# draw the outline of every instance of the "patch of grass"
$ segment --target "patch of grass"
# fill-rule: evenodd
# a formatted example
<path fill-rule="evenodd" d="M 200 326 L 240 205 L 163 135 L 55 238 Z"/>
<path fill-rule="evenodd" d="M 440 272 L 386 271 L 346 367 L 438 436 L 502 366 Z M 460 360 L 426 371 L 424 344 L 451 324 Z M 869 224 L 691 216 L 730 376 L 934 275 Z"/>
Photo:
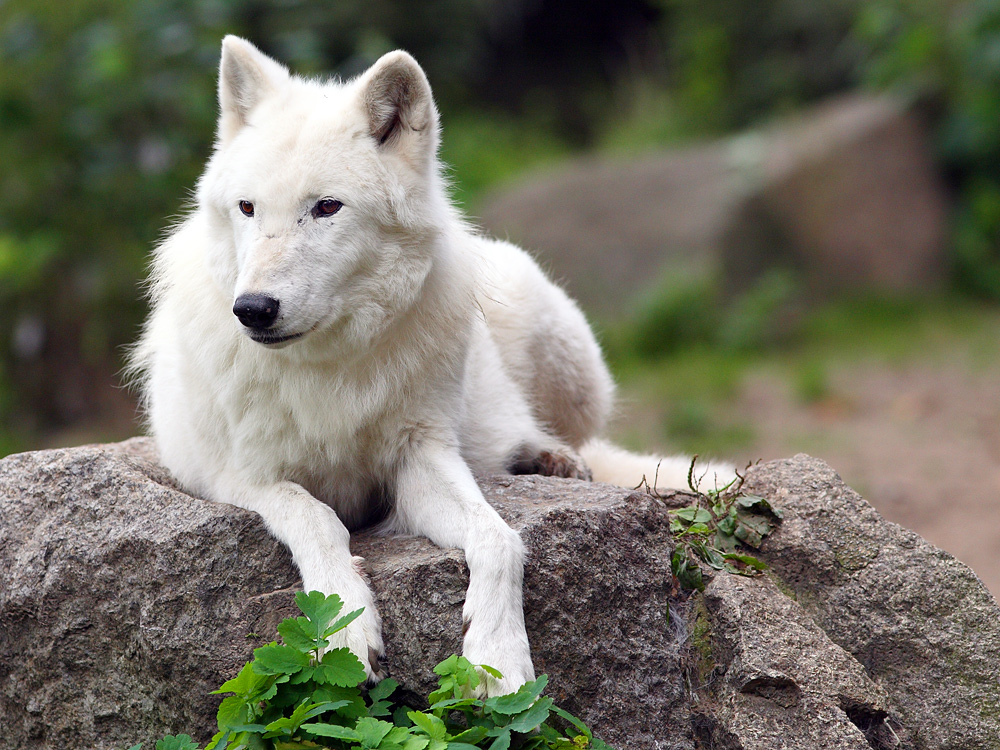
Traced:
<path fill-rule="evenodd" d="M 695 500 L 687 507 L 669 510 L 670 526 L 676 545 L 671 557 L 671 571 L 683 589 L 704 591 L 707 576 L 718 570 L 752 577 L 769 567 L 750 553 L 759 550 L 765 536 L 769 535 L 782 520 L 783 513 L 764 498 L 743 492 L 744 476 L 737 472 L 736 477 L 724 486 L 707 487 L 699 474 L 696 455 L 691 461 L 687 481 Z M 652 497 L 662 497 L 656 490 L 657 479 L 654 475 L 651 485 L 647 476 L 639 486 Z"/>
<path fill-rule="evenodd" d="M 808 404 L 819 403 L 831 395 L 831 388 L 829 378 L 828 365 L 826 361 L 818 359 L 806 359 L 799 363 L 793 368 L 792 375 L 796 395 L 801 402 Z"/>
<path fill-rule="evenodd" d="M 745 449 L 753 442 L 754 432 L 749 425 L 734 423 L 724 418 L 726 410 L 717 408 L 716 405 L 703 400 L 682 399 L 670 405 L 662 422 L 664 439 L 675 445 L 682 451 L 689 454 L 700 452 L 710 455 L 719 456 L 730 455 Z"/>

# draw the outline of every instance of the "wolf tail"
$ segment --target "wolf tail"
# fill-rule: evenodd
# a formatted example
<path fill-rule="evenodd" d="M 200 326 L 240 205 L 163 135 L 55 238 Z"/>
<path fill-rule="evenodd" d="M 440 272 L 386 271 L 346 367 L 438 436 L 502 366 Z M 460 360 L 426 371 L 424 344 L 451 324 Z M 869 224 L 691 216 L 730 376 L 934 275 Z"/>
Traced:
<path fill-rule="evenodd" d="M 724 486 L 735 477 L 734 467 L 716 462 L 696 462 L 692 468 L 692 458 L 681 456 L 664 457 L 647 454 L 634 453 L 599 438 L 589 440 L 578 450 L 592 472 L 594 481 L 610 483 L 624 487 L 637 488 L 645 483 L 650 489 L 671 490 L 689 490 L 689 478 L 704 489 Z"/>

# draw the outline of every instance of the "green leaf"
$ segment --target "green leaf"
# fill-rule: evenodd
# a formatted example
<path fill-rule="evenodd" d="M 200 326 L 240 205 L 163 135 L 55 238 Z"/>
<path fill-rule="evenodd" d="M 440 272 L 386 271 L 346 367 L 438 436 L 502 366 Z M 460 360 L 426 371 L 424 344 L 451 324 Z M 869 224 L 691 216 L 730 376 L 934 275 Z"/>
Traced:
<path fill-rule="evenodd" d="M 544 696 L 539 698 L 531 707 L 514 717 L 508 725 L 510 730 L 522 733 L 527 733 L 535 729 L 549 717 L 549 710 L 553 704 L 552 698 Z"/>
<path fill-rule="evenodd" d="M 364 610 L 363 607 L 349 613 L 338 619 L 331 625 L 324 630 L 324 637 L 329 636 L 343 629 L 361 615 Z"/>
<path fill-rule="evenodd" d="M 700 568 L 697 563 L 692 561 L 687 558 L 683 551 L 679 547 L 675 551 L 672 557 L 671 565 L 672 571 L 679 581 L 682 587 L 691 590 L 703 591 L 705 586 L 703 575 Z"/>
<path fill-rule="evenodd" d="M 228 730 L 221 730 L 215 734 L 206 746 L 205 750 L 218 750 L 226 747 L 232 734 L 232 730 L 226 729 Z"/>
<path fill-rule="evenodd" d="M 302 668 L 299 672 L 291 675 L 284 675 L 290 686 L 301 685 L 311 681 L 316 670 L 316 666 L 311 665 Z"/>
<path fill-rule="evenodd" d="M 217 725 L 220 730 L 224 730 L 234 725 L 246 723 L 249 719 L 249 707 L 243 698 L 238 696 L 228 696 L 221 701 L 217 714 Z"/>
<path fill-rule="evenodd" d="M 322 685 L 312 693 L 311 700 L 316 703 L 329 702 L 343 702 L 344 706 L 335 710 L 338 715 L 351 719 L 357 719 L 367 714 L 367 708 L 361 696 L 360 690 L 356 687 L 347 687 L 332 685 Z"/>
<path fill-rule="evenodd" d="M 267 677 L 255 673 L 251 663 L 247 663 L 242 668 L 236 677 L 227 681 L 219 688 L 211 692 L 211 694 L 233 693 L 240 696 L 249 696 L 254 694 L 258 690 L 260 686 L 268 681 Z"/>
<path fill-rule="evenodd" d="M 735 500 L 735 504 L 740 508 L 752 511 L 752 512 L 772 515 L 779 520 L 783 518 L 783 512 L 779 509 L 772 506 L 765 498 L 754 495 L 743 495 Z"/>
<path fill-rule="evenodd" d="M 406 741 L 402 743 L 403 750 L 424 750 L 428 745 L 430 741 L 429 738 L 421 736 L 410 736 Z"/>
<path fill-rule="evenodd" d="M 370 717 L 364 717 L 358 720 L 355 729 L 361 737 L 362 745 L 366 748 L 376 748 L 382 740 L 394 727 L 391 723 Z"/>
<path fill-rule="evenodd" d="M 733 553 L 727 553 L 723 557 L 728 560 L 735 560 L 756 570 L 760 571 L 767 570 L 769 566 L 764 562 L 755 557 L 749 555 Z"/>
<path fill-rule="evenodd" d="M 398 686 L 397 682 L 391 678 L 386 678 L 374 686 L 369 690 L 368 695 L 371 704 L 368 709 L 369 716 L 389 716 L 391 704 L 387 699 L 395 690 Z"/>
<path fill-rule="evenodd" d="M 321 663 L 317 665 L 312 676 L 319 683 L 345 687 L 352 687 L 360 685 L 366 678 L 366 673 L 364 667 L 358 658 L 347 648 L 339 648 L 324 653 Z"/>
<path fill-rule="evenodd" d="M 721 570 L 724 568 L 725 562 L 722 554 L 715 549 L 704 544 L 691 544 L 697 555 L 714 569 Z"/>
<path fill-rule="evenodd" d="M 692 535 L 706 535 L 712 532 L 707 524 L 703 523 L 694 523 L 687 527 L 685 533 Z"/>
<path fill-rule="evenodd" d="M 137 743 L 139 744 L 134 745 L 127 750 L 141 750 L 142 748 L 142 743 Z"/>
<path fill-rule="evenodd" d="M 508 750 L 511 742 L 511 733 L 509 729 L 504 729 L 496 738 L 493 743 L 489 746 L 489 750 Z"/>
<path fill-rule="evenodd" d="M 758 532 L 761 536 L 765 536 L 775 528 L 776 524 L 773 519 L 757 514 L 740 511 L 737 516 L 739 523 L 746 525 Z"/>
<path fill-rule="evenodd" d="M 763 540 L 762 535 L 752 527 L 742 522 L 742 518 L 735 531 L 735 537 L 748 546 L 755 549 L 759 548 Z"/>
<path fill-rule="evenodd" d="M 253 733 L 260 734 L 267 730 L 267 726 L 260 724 L 253 723 L 251 724 L 241 724 L 230 727 L 230 731 L 240 733 Z"/>
<path fill-rule="evenodd" d="M 482 664 L 478 666 L 485 672 L 496 679 L 502 679 L 503 677 L 502 673 L 497 669 L 488 665 Z"/>
<path fill-rule="evenodd" d="M 715 538 L 715 547 L 723 553 L 732 553 L 737 551 L 738 545 L 738 541 L 734 535 L 725 535 L 720 532 L 717 532 Z"/>
<path fill-rule="evenodd" d="M 253 670 L 260 675 L 285 674 L 294 674 L 310 664 L 309 656 L 290 646 L 273 643 L 254 649 L 255 659 L 253 663 Z"/>
<path fill-rule="evenodd" d="M 433 668 L 433 672 L 441 676 L 451 675 L 454 674 L 458 665 L 459 656 L 457 654 L 453 654 L 440 662 Z"/>
<path fill-rule="evenodd" d="M 431 708 L 436 712 L 440 711 L 461 709 L 469 707 L 481 708 L 484 704 L 481 700 L 473 698 L 447 698 L 431 705 Z"/>
<path fill-rule="evenodd" d="M 398 687 L 398 683 L 390 677 L 381 681 L 369 689 L 368 694 L 369 699 L 373 702 L 381 701 L 388 698 Z"/>
<path fill-rule="evenodd" d="M 285 644 L 298 650 L 303 653 L 308 653 L 318 648 L 326 647 L 330 643 L 324 638 L 319 638 L 315 624 L 303 616 L 295 619 L 287 619 L 278 625 L 277 629 Z"/>
<path fill-rule="evenodd" d="M 417 728 L 433 739 L 444 739 L 447 733 L 446 726 L 442 720 L 435 716 L 418 711 L 409 711 L 407 715 Z"/>
<path fill-rule="evenodd" d="M 712 516 L 708 511 L 702 508 L 694 506 L 690 506 L 672 511 L 670 512 L 678 518 L 689 523 L 699 523 L 706 524 L 712 522 Z"/>
<path fill-rule="evenodd" d="M 240 732 L 230 738 L 225 750 L 271 750 L 270 743 L 266 745 L 259 733 L 244 732 Z M 219 744 L 218 748 L 223 747 Z"/>
<path fill-rule="evenodd" d="M 737 520 L 734 514 L 730 515 L 727 515 L 717 522 L 717 532 L 730 536 L 734 534 L 737 524 Z"/>
<path fill-rule="evenodd" d="M 579 719 L 563 709 L 556 706 L 552 706 L 552 711 L 558 716 L 566 721 L 579 730 L 579 732 L 591 740 L 592 736 L 590 729 Z"/>
<path fill-rule="evenodd" d="M 155 743 L 155 750 L 198 750 L 198 744 L 194 742 L 190 736 L 186 734 L 175 735 L 168 735 Z"/>
<path fill-rule="evenodd" d="M 317 635 L 325 630 L 327 626 L 340 612 L 343 607 L 343 602 L 339 596 L 335 594 L 327 596 L 317 590 L 309 592 L 296 592 L 295 597 L 296 604 L 302 612 L 315 626 Z"/>
<path fill-rule="evenodd" d="M 305 702 L 296 707 L 291 716 L 278 718 L 265 727 L 264 738 L 270 738 L 282 736 L 291 736 L 305 722 L 327 712 L 347 705 L 347 701 L 315 703 Z"/>
<path fill-rule="evenodd" d="M 449 744 L 449 748 L 453 747 L 453 742 L 458 742 L 469 743 L 476 745 L 487 736 L 488 732 L 487 728 L 483 726 L 474 726 L 453 737 Z"/>
<path fill-rule="evenodd" d="M 361 736 L 358 732 L 351 728 L 339 725 L 324 723 L 304 723 L 300 728 L 314 735 L 332 737 L 357 742 L 361 742 Z"/>
<path fill-rule="evenodd" d="M 298 729 L 301 724 L 314 716 L 312 711 L 316 706 L 316 704 L 304 703 L 295 708 L 291 715 L 287 717 L 282 717 L 275 720 L 266 725 L 265 729 L 264 738 L 271 738 L 283 736 L 290 736 Z"/>
<path fill-rule="evenodd" d="M 517 714 L 529 708 L 544 689 L 548 680 L 548 676 L 543 674 L 537 679 L 522 686 L 514 693 L 506 695 L 493 697 L 486 700 L 484 705 L 488 709 L 502 714 L 511 715 Z"/>
<path fill-rule="evenodd" d="M 411 731 L 408 726 L 393 726 L 383 740 L 382 747 L 387 743 L 395 743 L 400 746 L 404 745 L 406 741 L 412 737 Z"/>
<path fill-rule="evenodd" d="M 409 718 L 407 714 L 410 709 L 405 706 L 398 706 L 393 713 L 393 722 L 396 726 L 403 727 L 408 727 L 413 726 L 413 722 Z"/>

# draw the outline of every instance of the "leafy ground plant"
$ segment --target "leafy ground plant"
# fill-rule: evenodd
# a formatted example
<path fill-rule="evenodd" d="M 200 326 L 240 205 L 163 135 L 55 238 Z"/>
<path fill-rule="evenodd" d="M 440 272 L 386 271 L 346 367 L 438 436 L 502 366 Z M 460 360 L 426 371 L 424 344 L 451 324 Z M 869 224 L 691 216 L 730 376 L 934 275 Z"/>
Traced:
<path fill-rule="evenodd" d="M 548 679 L 545 674 L 511 694 L 483 699 L 473 697 L 485 674 L 500 678 L 500 672 L 486 665 L 475 665 L 455 654 L 434 667 L 440 687 L 429 695 L 429 709 L 422 711 L 395 704 L 390 697 L 399 684 L 388 678 L 362 694 L 365 671 L 360 661 L 346 648 L 329 649 L 330 637 L 356 619 L 362 609 L 341 616 L 342 599 L 315 591 L 297 593 L 295 599 L 303 616 L 286 619 L 277 627 L 284 643 L 273 642 L 254 651 L 254 660 L 213 693 L 228 694 L 218 709 L 218 732 L 203 750 L 294 750 L 319 747 L 334 750 L 502 750 L 613 750 L 594 736 L 586 725 L 542 695 Z M 167 736 L 155 743 L 155 750 L 202 750 L 188 734 Z M 129 750 L 142 750 L 141 742 Z"/>
<path fill-rule="evenodd" d="M 782 521 L 782 512 L 762 497 L 742 492 L 745 477 L 737 471 L 736 478 L 721 488 L 701 489 L 704 478 L 696 474 L 696 455 L 688 471 L 688 485 L 695 498 L 689 506 L 668 511 L 671 517 L 670 528 L 675 537 L 676 546 L 671 558 L 671 570 L 684 589 L 702 591 L 705 586 L 702 564 L 707 564 L 711 570 L 722 570 L 741 575 L 754 575 L 766 569 L 767 565 L 746 551 L 759 549 L 763 539 Z M 658 498 L 655 479 L 652 489 L 644 479 L 640 487 Z"/>

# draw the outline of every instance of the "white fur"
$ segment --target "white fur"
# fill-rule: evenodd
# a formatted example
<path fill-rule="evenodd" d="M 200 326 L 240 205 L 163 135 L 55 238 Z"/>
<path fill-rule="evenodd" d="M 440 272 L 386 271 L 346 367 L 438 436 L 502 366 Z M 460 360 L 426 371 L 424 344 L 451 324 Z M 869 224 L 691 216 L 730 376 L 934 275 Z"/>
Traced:
<path fill-rule="evenodd" d="M 220 119 L 216 148 L 198 185 L 196 209 L 156 251 L 152 277 L 153 311 L 132 358 L 162 459 L 186 489 L 257 512 L 293 555 L 307 589 L 341 594 L 350 610 L 363 605 L 366 611 L 342 636 L 375 678 L 382 647 L 380 621 L 370 589 L 349 549 L 349 530 L 370 522 L 380 509 L 388 512 L 386 527 L 464 550 L 470 571 L 464 652 L 471 661 L 496 666 L 505 676 L 486 685 L 491 695 L 511 691 L 534 676 L 522 612 L 523 543 L 484 499 L 472 474 L 506 472 L 517 459 L 551 473 L 586 476 L 579 448 L 600 480 L 635 486 L 644 473 L 651 482 L 659 458 L 643 460 L 596 440 L 611 406 L 613 386 L 597 345 L 579 308 L 518 248 L 473 234 L 452 210 L 439 173 L 437 115 L 426 77 L 406 52 L 389 53 L 358 79 L 345 83 L 298 79 L 242 39 L 225 38 L 220 73 Z M 234 300 L 245 294 L 263 294 L 280 301 L 280 314 L 260 344 L 233 314 Z M 688 462 L 679 458 L 659 473 L 665 486 L 684 487 Z M 317 202 L 339 200 L 344 206 L 332 216 L 315 216 Z M 253 216 L 243 215 L 240 201 L 253 203 Z"/>

